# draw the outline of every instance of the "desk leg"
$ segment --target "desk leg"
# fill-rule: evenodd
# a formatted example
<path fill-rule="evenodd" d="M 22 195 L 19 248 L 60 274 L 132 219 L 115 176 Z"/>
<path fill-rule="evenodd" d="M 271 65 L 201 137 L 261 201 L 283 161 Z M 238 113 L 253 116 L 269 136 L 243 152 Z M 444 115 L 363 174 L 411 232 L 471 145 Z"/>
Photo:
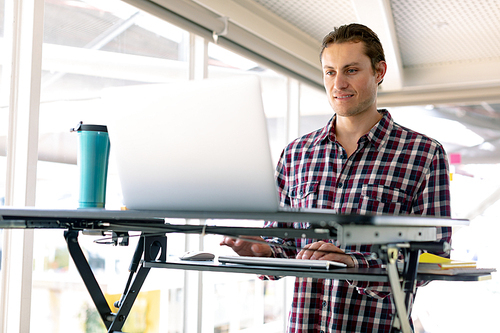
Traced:
<path fill-rule="evenodd" d="M 403 291 L 405 292 L 406 296 L 405 300 L 406 308 L 409 309 L 413 302 L 413 299 L 416 293 L 417 282 L 418 262 L 421 251 L 420 249 L 403 249 L 405 266 L 402 274 L 404 285 Z"/>
<path fill-rule="evenodd" d="M 108 332 L 120 332 L 129 314 L 134 303 L 145 280 L 149 272 L 150 268 L 146 268 L 141 265 L 130 288 L 123 299 L 123 301 L 120 306 L 119 310 L 116 315 L 116 318 L 108 329 Z"/>
<path fill-rule="evenodd" d="M 409 323 L 404 293 L 401 286 L 400 278 L 399 273 L 397 267 L 397 262 L 399 251 L 398 247 L 388 247 L 387 252 L 388 259 L 387 262 L 387 271 L 390 285 L 391 285 L 392 294 L 392 298 L 395 306 L 397 317 L 393 320 L 399 320 L 399 327 L 394 327 L 404 333 L 411 333 L 412 331 L 411 327 Z"/>
<path fill-rule="evenodd" d="M 116 315 L 116 318 L 111 325 L 108 332 L 117 332 L 121 330 L 129 314 L 142 286 L 151 268 L 144 267 L 142 262 L 136 274 L 137 266 L 141 258 L 144 254 L 144 261 L 153 261 L 158 258 L 162 262 L 166 262 L 166 250 L 167 240 L 165 236 L 152 236 L 142 235 L 139 241 L 130 266 L 129 268 L 130 276 L 124 291 L 122 298 L 118 303 L 119 310 Z M 135 273 L 135 277 L 129 288 L 129 282 L 131 281 Z"/>
<path fill-rule="evenodd" d="M 130 268 L 131 276 L 129 282 L 135 276 L 131 285 L 126 287 L 123 298 L 119 303 L 119 310 L 115 315 L 111 310 L 85 256 L 78 242 L 78 231 L 72 230 L 67 230 L 64 234 L 68 247 L 69 252 L 97 309 L 102 320 L 109 332 L 120 332 L 126 320 L 144 282 L 149 272 L 150 268 L 143 267 L 142 262 L 136 273 L 137 265 L 144 252 L 147 255 L 146 260 L 150 261 L 158 256 L 164 261 L 166 260 L 166 237 L 162 236 L 140 236 L 146 238 L 139 242 Z"/>
<path fill-rule="evenodd" d="M 78 270 L 95 305 L 103 322 L 108 330 L 115 317 L 113 314 L 91 269 L 85 256 L 84 255 L 78 242 L 78 231 L 73 230 L 69 230 L 64 233 L 69 252 Z"/>

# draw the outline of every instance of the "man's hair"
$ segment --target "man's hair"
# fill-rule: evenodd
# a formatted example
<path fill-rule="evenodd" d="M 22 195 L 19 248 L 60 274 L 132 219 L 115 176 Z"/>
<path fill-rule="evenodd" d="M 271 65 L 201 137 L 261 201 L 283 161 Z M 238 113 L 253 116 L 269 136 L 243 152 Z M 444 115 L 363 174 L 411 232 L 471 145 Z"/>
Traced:
<path fill-rule="evenodd" d="M 363 42 L 364 44 L 365 54 L 370 58 L 372 66 L 374 72 L 376 72 L 377 66 L 380 61 L 385 61 L 384 51 L 381 43 L 377 35 L 369 28 L 360 24 L 353 23 L 353 24 L 339 26 L 334 28 L 334 30 L 329 33 L 324 37 L 320 53 L 320 61 L 322 61 L 322 55 L 324 51 L 329 45 L 351 42 Z"/>

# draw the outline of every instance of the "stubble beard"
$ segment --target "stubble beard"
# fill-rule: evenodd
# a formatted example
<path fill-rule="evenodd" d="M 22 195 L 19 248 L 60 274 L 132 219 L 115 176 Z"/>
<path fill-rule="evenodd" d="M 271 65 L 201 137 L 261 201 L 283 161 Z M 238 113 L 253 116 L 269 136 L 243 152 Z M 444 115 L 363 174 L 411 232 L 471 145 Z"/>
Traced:
<path fill-rule="evenodd" d="M 346 106 L 336 105 L 336 100 L 334 97 L 330 97 L 330 104 L 334 112 L 339 116 L 345 117 L 349 117 L 356 116 L 362 114 L 370 109 L 375 105 L 376 95 L 375 96 L 367 98 L 359 103 L 355 105 L 351 106 Z"/>

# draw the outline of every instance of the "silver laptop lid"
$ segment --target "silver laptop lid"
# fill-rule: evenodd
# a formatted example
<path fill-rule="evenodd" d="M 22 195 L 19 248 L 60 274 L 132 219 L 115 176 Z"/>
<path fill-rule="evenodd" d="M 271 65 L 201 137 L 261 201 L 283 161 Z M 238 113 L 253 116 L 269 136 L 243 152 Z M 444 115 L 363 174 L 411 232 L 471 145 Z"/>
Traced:
<path fill-rule="evenodd" d="M 278 200 L 274 176 L 274 168 L 270 152 L 266 119 L 263 110 L 260 83 L 257 76 L 245 76 L 226 79 L 212 79 L 109 89 L 103 96 L 107 107 L 118 109 L 120 116 L 109 120 L 108 131 L 110 136 L 112 155 L 116 160 L 125 205 L 130 209 L 151 210 L 239 211 L 257 211 L 266 212 L 278 210 Z"/>

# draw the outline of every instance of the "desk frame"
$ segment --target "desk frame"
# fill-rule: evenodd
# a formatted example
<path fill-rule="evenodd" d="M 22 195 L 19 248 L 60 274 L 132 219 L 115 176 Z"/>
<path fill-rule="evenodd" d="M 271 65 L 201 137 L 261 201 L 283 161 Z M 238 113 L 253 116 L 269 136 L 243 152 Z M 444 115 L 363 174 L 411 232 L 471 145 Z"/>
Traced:
<path fill-rule="evenodd" d="M 429 275 L 417 275 L 418 257 L 422 250 L 432 250 L 444 246 L 436 241 L 436 227 L 468 224 L 467 220 L 457 220 L 421 217 L 400 216 L 336 215 L 323 211 L 262 213 L 248 212 L 215 212 L 136 211 L 70 210 L 0 209 L 0 228 L 33 229 L 45 228 L 66 230 L 64 234 L 69 252 L 106 327 L 109 332 L 120 332 L 143 284 L 151 268 L 164 268 L 190 270 L 232 272 L 269 275 L 390 282 L 396 314 L 392 332 L 410 333 L 408 308 L 415 294 L 417 279 L 433 280 L 437 279 L 467 281 L 477 281 L 490 275 L 439 276 Z M 183 233 L 258 236 L 290 238 L 298 237 L 318 239 L 330 238 L 339 240 L 341 244 L 374 243 L 378 254 L 386 263 L 386 269 L 354 269 L 350 268 L 330 270 L 264 267 L 250 267 L 243 265 L 224 265 L 201 263 L 167 262 L 166 257 L 167 233 Z M 89 230 L 93 233 L 112 233 L 113 244 L 128 245 L 129 232 L 138 230 L 142 233 L 129 269 L 130 275 L 121 299 L 117 304 L 118 313 L 112 312 L 78 242 L 78 233 Z M 201 219 L 266 220 L 285 222 L 309 222 L 310 229 L 278 228 L 259 228 L 177 225 L 164 222 L 169 218 Z M 402 273 L 397 270 L 396 261 L 400 252 L 404 254 L 404 267 Z"/>

